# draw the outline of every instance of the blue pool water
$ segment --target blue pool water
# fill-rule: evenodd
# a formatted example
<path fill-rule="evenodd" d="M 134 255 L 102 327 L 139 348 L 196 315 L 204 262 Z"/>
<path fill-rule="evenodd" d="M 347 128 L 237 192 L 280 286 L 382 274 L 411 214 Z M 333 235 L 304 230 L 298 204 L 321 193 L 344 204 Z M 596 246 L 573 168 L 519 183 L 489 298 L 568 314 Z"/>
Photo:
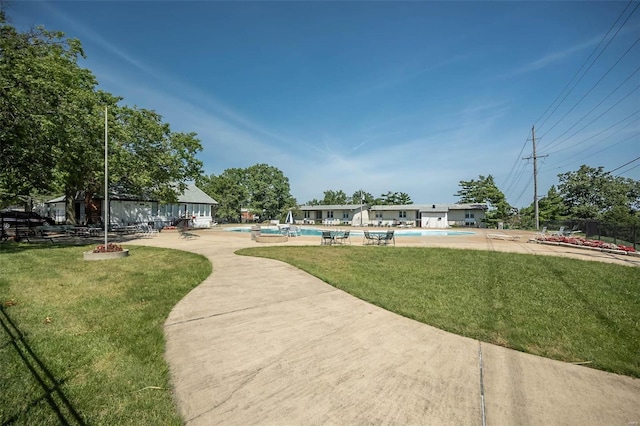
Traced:
<path fill-rule="evenodd" d="M 476 233 L 469 231 L 447 230 L 433 230 L 411 229 L 394 229 L 395 236 L 445 236 L 468 235 L 472 235 Z M 321 236 L 323 231 L 329 230 L 311 227 L 299 227 L 300 234 L 304 236 Z M 276 235 L 281 233 L 277 227 L 273 226 L 261 226 L 261 234 Z M 251 227 L 246 226 L 244 227 L 234 227 L 226 228 L 225 231 L 238 232 L 250 233 Z M 350 236 L 363 236 L 364 232 L 361 230 L 353 230 L 349 228 L 339 228 L 338 231 L 350 231 Z M 371 228 L 369 232 L 384 232 L 389 228 Z"/>

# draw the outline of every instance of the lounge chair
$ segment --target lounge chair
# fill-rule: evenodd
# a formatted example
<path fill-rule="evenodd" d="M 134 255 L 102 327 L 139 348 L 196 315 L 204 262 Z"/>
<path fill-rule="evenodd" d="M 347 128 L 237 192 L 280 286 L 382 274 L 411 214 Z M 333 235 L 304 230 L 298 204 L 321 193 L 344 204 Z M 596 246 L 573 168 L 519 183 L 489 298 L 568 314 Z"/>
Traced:
<path fill-rule="evenodd" d="M 551 232 L 550 235 L 553 236 L 564 236 L 565 234 L 565 227 L 563 226 L 561 226 L 558 231 Z"/>
<path fill-rule="evenodd" d="M 508 240 L 515 241 L 520 239 L 520 235 L 511 235 L 500 233 L 492 233 L 486 235 L 487 239 L 495 239 Z"/>
<path fill-rule="evenodd" d="M 547 235 L 547 226 L 543 227 L 541 231 L 536 233 L 534 236 L 534 238 L 541 237 L 546 237 Z"/>

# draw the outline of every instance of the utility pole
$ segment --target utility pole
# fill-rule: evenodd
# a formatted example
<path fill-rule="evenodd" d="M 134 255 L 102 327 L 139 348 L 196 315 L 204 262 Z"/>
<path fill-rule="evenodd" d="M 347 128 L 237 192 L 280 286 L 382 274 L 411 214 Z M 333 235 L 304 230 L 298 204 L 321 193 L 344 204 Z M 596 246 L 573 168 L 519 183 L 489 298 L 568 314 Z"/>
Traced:
<path fill-rule="evenodd" d="M 533 159 L 533 167 L 534 189 L 534 204 L 535 226 L 536 230 L 539 230 L 539 210 L 538 201 L 537 178 L 537 158 L 539 158 L 536 153 L 535 125 L 532 128 L 532 135 L 533 151 L 532 156 L 527 157 L 523 157 L 523 159 Z M 546 157 L 549 155 L 544 155 L 542 157 Z"/>

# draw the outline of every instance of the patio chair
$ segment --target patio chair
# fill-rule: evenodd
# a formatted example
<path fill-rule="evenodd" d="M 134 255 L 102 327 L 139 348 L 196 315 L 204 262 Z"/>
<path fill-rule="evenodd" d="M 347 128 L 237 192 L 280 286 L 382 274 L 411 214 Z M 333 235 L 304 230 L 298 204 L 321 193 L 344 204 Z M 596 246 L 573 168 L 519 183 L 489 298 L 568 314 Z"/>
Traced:
<path fill-rule="evenodd" d="M 334 243 L 335 242 L 335 238 L 331 231 L 322 231 L 321 241 L 321 245 L 330 245 Z"/>
<path fill-rule="evenodd" d="M 564 232 L 565 228 L 564 226 L 561 226 L 558 231 L 551 232 L 550 235 L 553 236 L 564 236 Z"/>
<path fill-rule="evenodd" d="M 364 233 L 364 239 L 363 243 L 364 245 L 373 244 L 378 244 L 379 239 L 369 233 L 371 232 L 365 230 Z"/>
<path fill-rule="evenodd" d="M 288 235 L 291 237 L 295 237 L 300 235 L 299 227 L 294 225 L 291 225 L 289 229 Z"/>
<path fill-rule="evenodd" d="M 381 245 L 388 245 L 391 241 L 395 247 L 395 243 L 394 230 L 389 230 L 385 235 L 380 238 L 379 243 Z"/>
<path fill-rule="evenodd" d="M 341 234 L 336 235 L 335 238 L 336 243 L 345 244 L 347 240 L 348 242 L 349 240 L 349 244 L 351 244 L 350 235 L 350 231 L 346 231 Z"/>

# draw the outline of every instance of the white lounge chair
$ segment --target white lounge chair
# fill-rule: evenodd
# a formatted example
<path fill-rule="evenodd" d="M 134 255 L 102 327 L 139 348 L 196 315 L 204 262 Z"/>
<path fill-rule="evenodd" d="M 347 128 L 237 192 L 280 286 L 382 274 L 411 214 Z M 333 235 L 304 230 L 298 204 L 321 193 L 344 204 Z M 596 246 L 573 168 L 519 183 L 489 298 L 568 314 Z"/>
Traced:
<path fill-rule="evenodd" d="M 508 240 L 515 241 L 520 239 L 520 235 L 511 235 L 500 233 L 490 233 L 492 234 L 488 234 L 485 236 L 489 239 L 493 239 Z"/>

